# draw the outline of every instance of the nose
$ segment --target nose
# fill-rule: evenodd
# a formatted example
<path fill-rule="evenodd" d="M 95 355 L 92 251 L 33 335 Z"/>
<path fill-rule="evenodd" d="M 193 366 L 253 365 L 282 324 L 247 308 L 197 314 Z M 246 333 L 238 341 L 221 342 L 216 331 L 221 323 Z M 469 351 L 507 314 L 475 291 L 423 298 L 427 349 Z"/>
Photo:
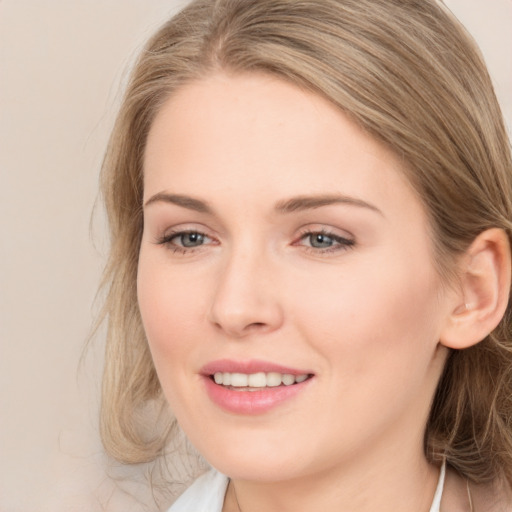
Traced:
<path fill-rule="evenodd" d="M 250 254 L 248 250 L 245 254 L 233 254 L 220 270 L 209 314 L 209 319 L 216 327 L 232 338 L 242 338 L 255 333 L 268 333 L 278 329 L 283 324 L 283 310 L 279 298 L 276 281 L 270 264 L 260 255 Z"/>

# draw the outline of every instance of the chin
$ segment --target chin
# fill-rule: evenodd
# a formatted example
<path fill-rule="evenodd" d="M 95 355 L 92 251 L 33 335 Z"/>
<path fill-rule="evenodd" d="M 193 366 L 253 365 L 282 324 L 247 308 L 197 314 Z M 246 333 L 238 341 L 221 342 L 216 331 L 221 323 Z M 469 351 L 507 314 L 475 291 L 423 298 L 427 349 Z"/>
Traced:
<path fill-rule="evenodd" d="M 299 477 L 301 474 L 300 468 L 290 460 L 263 459 L 262 457 L 249 459 L 245 456 L 241 457 L 239 453 L 233 457 L 220 457 L 217 459 L 207 461 L 217 470 L 233 479 L 246 481 L 266 483 L 290 480 Z"/>
<path fill-rule="evenodd" d="M 220 472 L 234 479 L 264 482 L 272 482 L 286 480 L 299 476 L 302 471 L 300 461 L 304 459 L 298 447 L 304 446 L 298 442 L 292 446 L 287 446 L 281 442 L 269 442 L 269 436 L 264 436 L 259 443 L 256 435 L 254 439 L 237 440 L 232 437 L 207 444 L 203 442 L 196 446 L 210 464 Z"/>

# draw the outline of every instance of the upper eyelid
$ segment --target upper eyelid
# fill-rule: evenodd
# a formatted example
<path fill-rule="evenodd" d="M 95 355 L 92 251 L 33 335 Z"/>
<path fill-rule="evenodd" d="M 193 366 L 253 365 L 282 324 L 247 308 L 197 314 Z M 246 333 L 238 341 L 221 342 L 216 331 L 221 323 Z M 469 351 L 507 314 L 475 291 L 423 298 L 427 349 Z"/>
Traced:
<path fill-rule="evenodd" d="M 300 237 L 303 238 L 307 236 L 308 236 L 320 234 L 326 236 L 335 240 L 352 241 L 354 241 L 352 237 L 342 235 L 332 232 L 325 230 L 319 230 L 317 231 L 309 231 L 305 233 Z"/>
<path fill-rule="evenodd" d="M 299 229 L 299 236 L 304 236 L 310 234 L 318 233 L 322 233 L 331 236 L 349 240 L 353 240 L 355 238 L 353 234 L 347 230 L 339 228 L 334 227 L 329 225 L 317 224 L 312 224 L 304 226 Z"/>
<path fill-rule="evenodd" d="M 162 244 L 165 241 L 169 241 L 181 235 L 196 233 L 210 240 L 214 240 L 214 237 L 205 232 L 201 230 L 195 229 L 179 229 L 175 230 L 166 230 L 163 235 L 159 236 L 158 239 Z"/>
<path fill-rule="evenodd" d="M 174 234 L 187 233 L 198 233 L 207 236 L 211 238 L 218 238 L 219 236 L 217 231 L 206 226 L 200 223 L 196 223 L 192 222 L 188 223 L 184 222 L 176 225 L 170 226 L 160 231 L 165 236 Z"/>
<path fill-rule="evenodd" d="M 313 235 L 321 234 L 332 239 L 341 245 L 355 245 L 355 241 L 354 238 L 336 234 L 326 231 L 308 231 L 303 234 L 298 238 L 296 242 L 293 242 L 294 245 L 304 239 Z"/>

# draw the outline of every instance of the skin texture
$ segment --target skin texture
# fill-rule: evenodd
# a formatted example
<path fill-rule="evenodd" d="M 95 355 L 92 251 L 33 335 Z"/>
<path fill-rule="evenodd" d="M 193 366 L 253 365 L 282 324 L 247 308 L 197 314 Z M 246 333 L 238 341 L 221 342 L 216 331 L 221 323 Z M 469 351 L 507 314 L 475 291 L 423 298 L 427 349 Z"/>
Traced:
<path fill-rule="evenodd" d="M 277 79 L 260 75 L 231 76 L 218 74 L 182 87 L 161 109 L 150 131 L 144 163 L 144 231 L 140 254 L 138 280 L 139 305 L 151 352 L 164 393 L 186 434 L 211 464 L 232 478 L 242 510 L 277 510 L 428 511 L 438 476 L 438 469 L 429 465 L 423 456 L 423 434 L 430 403 L 448 351 L 439 341 L 460 298 L 442 282 L 434 266 L 427 219 L 420 201 L 402 175 L 400 160 L 323 99 Z M 252 415 L 231 413 L 214 404 L 206 392 L 201 367 L 218 359 L 245 361 L 259 359 L 313 373 L 305 387 L 291 399 L 263 413 Z M 294 197 L 336 195 L 351 201 L 284 212 L 275 208 Z M 204 206 L 172 204 L 156 194 L 179 194 L 197 199 Z M 183 248 L 183 230 L 205 235 L 195 247 Z M 326 249 L 313 247 L 311 233 L 327 232 Z M 225 510 L 237 510 L 231 490 L 226 497 Z"/>

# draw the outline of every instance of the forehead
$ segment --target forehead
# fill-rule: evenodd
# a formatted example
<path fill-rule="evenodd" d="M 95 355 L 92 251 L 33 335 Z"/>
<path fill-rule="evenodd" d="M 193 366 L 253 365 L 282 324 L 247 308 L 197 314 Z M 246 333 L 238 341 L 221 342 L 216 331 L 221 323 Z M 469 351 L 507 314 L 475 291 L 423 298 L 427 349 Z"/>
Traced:
<path fill-rule="evenodd" d="M 409 202 L 414 194 L 403 176 L 403 167 L 398 157 L 389 149 L 360 128 L 336 107 L 322 97 L 271 76 L 256 74 L 234 75 L 217 74 L 188 84 L 177 90 L 165 103 L 156 117 L 149 133 L 144 160 L 145 182 L 145 198 L 162 190 L 179 188 L 182 193 L 227 193 L 228 189 L 241 195 L 254 195 L 264 190 L 270 196 L 328 192 L 344 194 L 353 193 L 376 201 L 381 196 L 395 197 L 397 193 L 407 192 Z"/>

